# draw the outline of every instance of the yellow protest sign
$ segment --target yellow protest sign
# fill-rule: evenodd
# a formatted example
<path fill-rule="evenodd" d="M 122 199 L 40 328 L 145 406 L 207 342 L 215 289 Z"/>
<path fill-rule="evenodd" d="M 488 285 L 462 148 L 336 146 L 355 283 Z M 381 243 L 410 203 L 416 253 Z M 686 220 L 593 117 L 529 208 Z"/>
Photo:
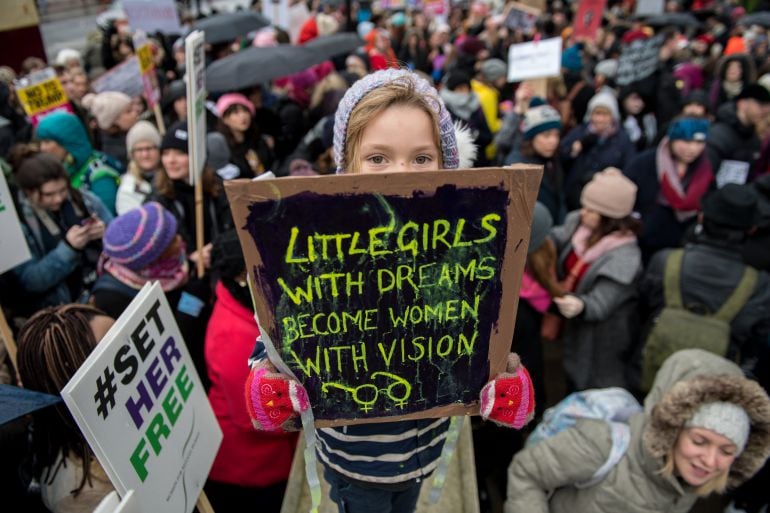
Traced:
<path fill-rule="evenodd" d="M 28 116 L 33 117 L 64 105 L 69 101 L 58 78 L 55 76 L 46 80 L 17 90 L 18 97 Z"/>
<path fill-rule="evenodd" d="M 151 45 L 149 43 L 140 47 L 136 52 L 139 62 L 140 73 L 144 75 L 149 72 L 154 68 L 154 61 L 153 61 Z"/>

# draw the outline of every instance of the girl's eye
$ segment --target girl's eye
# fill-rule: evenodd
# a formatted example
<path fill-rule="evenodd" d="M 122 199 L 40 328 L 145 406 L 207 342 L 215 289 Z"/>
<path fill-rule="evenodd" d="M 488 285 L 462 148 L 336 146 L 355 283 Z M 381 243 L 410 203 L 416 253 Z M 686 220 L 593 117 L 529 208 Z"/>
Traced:
<path fill-rule="evenodd" d="M 421 155 L 415 158 L 416 163 L 420 165 L 424 165 L 430 163 L 433 159 L 429 156 L 425 155 Z"/>
<path fill-rule="evenodd" d="M 373 164 L 380 164 L 384 163 L 384 157 L 381 155 L 374 155 L 367 158 L 367 160 Z"/>
<path fill-rule="evenodd" d="M 697 437 L 692 437 L 691 440 L 695 445 L 703 445 L 706 443 L 704 439 Z"/>
<path fill-rule="evenodd" d="M 735 453 L 736 452 L 732 449 L 726 448 L 721 448 L 720 451 L 724 456 L 728 457 L 732 457 Z"/>

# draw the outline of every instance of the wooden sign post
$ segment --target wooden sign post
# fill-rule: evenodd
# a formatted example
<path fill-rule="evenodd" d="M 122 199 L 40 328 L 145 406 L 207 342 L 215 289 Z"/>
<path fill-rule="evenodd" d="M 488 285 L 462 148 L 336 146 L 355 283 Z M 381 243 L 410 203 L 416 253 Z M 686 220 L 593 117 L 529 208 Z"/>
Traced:
<path fill-rule="evenodd" d="M 542 167 L 522 166 L 515 168 L 433 172 L 383 173 L 251 181 L 237 180 L 225 183 L 246 261 L 262 332 L 307 391 L 318 427 L 407 418 L 435 417 L 478 413 L 479 392 L 489 379 L 504 369 L 511 343 L 520 282 L 525 262 L 534 205 L 542 173 Z"/>

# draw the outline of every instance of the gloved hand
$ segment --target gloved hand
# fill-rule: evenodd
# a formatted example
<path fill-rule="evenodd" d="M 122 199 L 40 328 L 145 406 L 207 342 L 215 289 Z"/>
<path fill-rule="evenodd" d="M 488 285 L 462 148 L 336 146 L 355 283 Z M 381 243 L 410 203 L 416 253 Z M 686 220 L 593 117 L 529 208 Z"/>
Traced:
<path fill-rule="evenodd" d="M 253 425 L 257 430 L 270 431 L 282 430 L 287 431 L 293 431 L 299 429 L 296 425 L 297 415 L 310 407 L 306 391 L 302 385 L 284 374 L 278 372 L 268 359 L 264 359 L 253 364 L 245 385 L 245 394 L 247 409 Z"/>
<path fill-rule="evenodd" d="M 509 353 L 506 371 L 498 375 L 484 386 L 480 394 L 481 404 L 480 412 L 483 419 L 492 421 L 499 425 L 520 429 L 530 421 L 534 415 L 535 400 L 533 385 L 527 370 L 521 363 L 517 354 Z"/>
<path fill-rule="evenodd" d="M 561 314 L 568 319 L 573 318 L 582 313 L 585 307 L 584 301 L 576 296 L 571 294 L 568 294 L 560 298 L 558 297 L 553 298 L 553 299 Z"/>

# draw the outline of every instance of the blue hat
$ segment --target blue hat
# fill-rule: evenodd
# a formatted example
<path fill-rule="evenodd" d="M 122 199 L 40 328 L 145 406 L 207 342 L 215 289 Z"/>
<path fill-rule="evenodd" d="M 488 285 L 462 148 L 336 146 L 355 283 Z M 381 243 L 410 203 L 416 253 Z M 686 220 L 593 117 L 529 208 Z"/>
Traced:
<path fill-rule="evenodd" d="M 581 49 L 579 45 L 574 45 L 565 50 L 562 55 L 561 62 L 561 66 L 566 69 L 573 72 L 580 72 L 583 68 L 581 53 Z"/>
<path fill-rule="evenodd" d="M 556 109 L 549 105 L 541 101 L 536 97 L 532 101 L 524 117 L 522 128 L 524 139 L 529 140 L 533 139 L 537 134 L 553 129 L 561 130 L 561 117 Z"/>
<path fill-rule="evenodd" d="M 676 140 L 695 141 L 705 142 L 708 134 L 710 122 L 706 119 L 702 118 L 680 118 L 672 121 L 669 126 L 667 134 L 670 141 Z"/>

